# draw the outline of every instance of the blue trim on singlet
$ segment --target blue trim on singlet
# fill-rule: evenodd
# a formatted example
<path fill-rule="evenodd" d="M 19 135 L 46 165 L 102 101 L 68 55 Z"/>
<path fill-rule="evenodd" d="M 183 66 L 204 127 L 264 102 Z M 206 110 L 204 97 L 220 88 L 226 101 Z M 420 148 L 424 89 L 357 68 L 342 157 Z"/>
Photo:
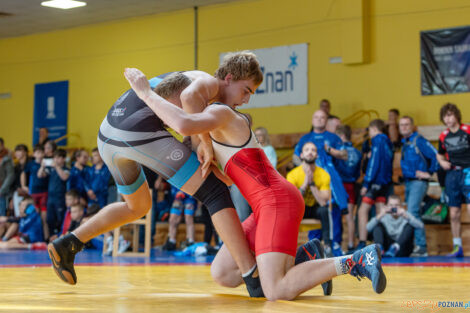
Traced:
<path fill-rule="evenodd" d="M 169 179 L 166 181 L 172 185 L 178 188 L 179 189 L 191 178 L 198 168 L 200 164 L 195 153 L 193 151 L 190 156 L 183 166 Z"/>
<path fill-rule="evenodd" d="M 125 195 L 129 195 L 134 193 L 146 182 L 146 178 L 143 170 L 141 167 L 141 171 L 139 176 L 135 182 L 133 184 L 129 185 L 122 185 L 116 184 L 117 186 L 118 192 Z"/>
<path fill-rule="evenodd" d="M 164 79 L 159 77 L 154 77 L 149 80 L 150 87 L 153 89 Z"/>

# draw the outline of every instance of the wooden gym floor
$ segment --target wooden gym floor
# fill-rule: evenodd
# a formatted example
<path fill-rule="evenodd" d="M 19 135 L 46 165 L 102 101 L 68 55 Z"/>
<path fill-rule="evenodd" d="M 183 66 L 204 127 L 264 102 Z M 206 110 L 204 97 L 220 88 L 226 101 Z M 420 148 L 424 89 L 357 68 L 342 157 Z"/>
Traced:
<path fill-rule="evenodd" d="M 470 258 L 454 259 L 435 257 L 416 259 L 384 259 L 384 268 L 388 281 L 387 289 L 380 296 L 374 293 L 368 280 L 359 281 L 348 275 L 339 277 L 334 280 L 333 296 L 323 297 L 320 286 L 307 292 L 294 301 L 269 302 L 263 299 L 249 299 L 244 287 L 233 289 L 220 287 L 211 281 L 209 263 L 211 258 L 175 257 L 171 254 L 153 251 L 151 258 L 118 258 L 104 257 L 97 251 L 86 251 L 78 255 L 77 262 L 78 285 L 70 286 L 59 281 L 48 263 L 47 252 L 40 251 L 24 252 L 0 252 L 0 312 L 148 312 L 284 312 L 410 312 L 414 311 L 429 312 L 458 312 L 466 309 L 438 307 L 440 301 L 450 301 L 470 308 Z"/>

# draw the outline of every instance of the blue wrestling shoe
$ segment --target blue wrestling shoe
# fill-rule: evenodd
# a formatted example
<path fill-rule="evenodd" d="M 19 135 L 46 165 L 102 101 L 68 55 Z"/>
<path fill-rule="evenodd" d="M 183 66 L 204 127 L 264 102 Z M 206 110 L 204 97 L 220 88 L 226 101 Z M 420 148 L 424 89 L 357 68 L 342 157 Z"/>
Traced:
<path fill-rule="evenodd" d="M 458 245 L 454 245 L 453 251 L 449 254 L 445 255 L 448 257 L 453 257 L 460 258 L 464 257 L 463 249 L 462 246 Z"/>
<path fill-rule="evenodd" d="M 325 258 L 325 252 L 322 244 L 318 239 L 314 238 L 298 248 L 296 255 L 295 261 L 295 265 L 311 260 L 321 259 Z M 332 280 L 322 283 L 322 286 L 324 295 L 331 295 L 333 286 L 332 285 Z"/>
<path fill-rule="evenodd" d="M 373 244 L 355 252 L 352 256 L 352 258 L 346 260 L 346 264 L 350 266 L 349 273 L 354 276 L 360 280 L 360 278 L 367 277 L 372 281 L 372 285 L 375 292 L 379 294 L 385 290 L 386 286 L 386 277 L 382 269 L 381 264 L 381 251 L 379 245 Z"/>

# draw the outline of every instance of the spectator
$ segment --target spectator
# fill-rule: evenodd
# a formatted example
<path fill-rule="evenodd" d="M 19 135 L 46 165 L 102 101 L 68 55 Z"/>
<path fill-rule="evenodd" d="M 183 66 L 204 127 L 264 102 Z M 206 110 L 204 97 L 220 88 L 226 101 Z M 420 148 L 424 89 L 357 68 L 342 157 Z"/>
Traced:
<path fill-rule="evenodd" d="M 376 214 L 380 213 L 382 205 L 384 205 L 392 187 L 393 188 L 392 182 L 393 160 L 393 146 L 391 142 L 383 132 L 385 125 L 384 120 L 376 119 L 369 124 L 369 135 L 371 139 L 371 156 L 368 162 L 366 172 L 361 190 L 362 202 L 359 208 L 359 243 L 356 249 L 362 249 L 365 245 L 367 237 L 367 224 L 370 208 L 375 204 L 376 210 Z"/>
<path fill-rule="evenodd" d="M 325 130 L 327 120 L 327 116 L 324 111 L 318 110 L 313 115 L 312 121 L 313 131 L 305 135 L 300 139 L 295 148 L 294 164 L 300 165 L 299 158 L 304 143 L 309 141 L 314 143 L 317 148 L 318 157 L 316 163 L 320 167 L 326 170 L 330 176 L 331 183 L 332 201 L 334 205 L 332 207 L 332 215 L 333 253 L 339 256 L 342 252 L 340 248 L 340 243 L 342 239 L 342 223 L 341 210 L 346 211 L 348 207 L 347 198 L 347 194 L 344 188 L 340 177 L 335 167 L 336 161 L 340 159 L 347 160 L 347 150 L 340 150 L 342 146 L 342 140 L 336 135 Z"/>
<path fill-rule="evenodd" d="M 39 178 L 49 177 L 48 189 L 47 212 L 47 222 L 50 236 L 59 235 L 66 211 L 65 195 L 66 191 L 66 183 L 70 175 L 70 170 L 65 165 L 66 151 L 62 149 L 59 149 L 54 152 L 54 156 L 52 166 L 46 167 L 43 161 L 38 173 Z"/>
<path fill-rule="evenodd" d="M 408 211 L 419 220 L 421 220 L 421 204 L 428 188 L 428 182 L 432 174 L 438 170 L 438 163 L 436 158 L 437 150 L 422 136 L 418 132 L 414 131 L 414 119 L 408 116 L 403 116 L 399 121 L 399 131 L 402 136 L 401 167 L 403 177 L 405 181 L 405 200 L 407 204 Z M 414 234 L 415 244 L 415 248 L 412 256 L 427 256 L 427 248 L 424 228 L 416 228 Z"/>
<path fill-rule="evenodd" d="M 6 216 L 7 205 L 11 196 L 11 188 L 15 178 L 14 173 L 14 165 L 11 157 L 9 151 L 5 147 L 3 138 L 0 138 L 0 216 Z"/>
<path fill-rule="evenodd" d="M 319 108 L 319 109 L 323 111 L 328 115 L 326 116 L 330 116 L 331 106 L 330 101 L 327 99 L 323 99 L 320 101 Z"/>
<path fill-rule="evenodd" d="M 255 135 L 257 140 L 262 147 L 268 159 L 273 166 L 275 169 L 277 165 L 277 157 L 276 152 L 273 146 L 271 145 L 268 132 L 266 128 L 262 127 L 259 127 L 255 129 Z"/>
<path fill-rule="evenodd" d="M 337 127 L 341 125 L 341 121 L 338 117 L 334 115 L 330 115 L 327 119 L 326 130 L 327 131 L 334 134 L 336 133 Z"/>
<path fill-rule="evenodd" d="M 451 233 L 452 231 L 454 250 L 447 256 L 456 257 L 464 257 L 463 252 L 461 234 L 461 207 L 462 203 L 467 203 L 467 209 L 470 214 L 470 126 L 461 123 L 461 113 L 459 109 L 455 104 L 448 103 L 441 107 L 440 114 L 440 120 L 448 127 L 445 131 L 441 133 L 439 140 L 439 147 L 437 157 L 438 161 L 443 170 L 447 171 L 445 179 L 445 192 L 448 198 L 448 202 L 450 209 Z"/>
<path fill-rule="evenodd" d="M 57 144 L 52 140 L 48 140 L 44 145 L 44 152 L 45 154 L 44 159 L 48 159 L 52 160 L 54 156 L 54 153 L 57 149 Z"/>
<path fill-rule="evenodd" d="M 182 214 L 184 213 L 186 228 L 186 240 L 180 244 L 180 248 L 183 249 L 194 244 L 194 216 L 195 210 L 197 206 L 197 201 L 192 197 L 179 190 L 175 187 L 171 185 L 171 192 L 174 200 L 171 207 L 169 221 L 169 229 L 168 238 L 166 242 L 162 248 L 164 250 L 171 251 L 176 249 L 176 237 L 178 225 L 180 223 Z"/>
<path fill-rule="evenodd" d="M 28 147 L 23 144 L 18 144 L 15 148 L 14 154 L 16 161 L 14 169 L 15 180 L 12 186 L 13 194 L 13 200 L 14 216 L 19 217 L 19 205 L 22 200 L 24 196 L 29 195 L 21 187 L 21 174 L 24 170 L 26 165 L 30 160 L 30 158 L 28 155 Z"/>
<path fill-rule="evenodd" d="M 69 229 L 70 228 L 71 220 L 71 207 L 79 205 L 81 197 L 77 190 L 72 189 L 68 191 L 67 191 L 65 195 L 66 207 L 67 208 L 63 222 L 60 234 L 59 236 L 51 236 L 50 241 L 54 240 L 61 235 L 65 235 Z"/>
<path fill-rule="evenodd" d="M 95 203 L 102 207 L 107 206 L 108 190 L 108 183 L 110 179 L 111 175 L 107 167 L 104 163 L 99 153 L 98 148 L 94 148 L 92 151 L 92 160 L 93 166 L 88 169 L 87 182 L 86 186 L 90 189 L 87 190 L 87 195 L 90 203 Z"/>
<path fill-rule="evenodd" d="M 43 223 L 43 233 L 45 238 L 49 238 L 49 232 L 47 224 L 47 216 L 48 178 L 42 178 L 38 177 L 38 172 L 43 160 L 44 156 L 44 149 L 42 145 L 38 144 L 34 146 L 33 152 L 34 160 L 27 163 L 23 172 L 20 178 L 23 191 L 24 189 L 33 198 L 35 205 L 40 211 L 41 219 Z M 27 178 L 29 182 L 28 188 L 26 184 Z"/>
<path fill-rule="evenodd" d="M 87 161 L 88 163 L 88 153 L 84 149 L 80 149 L 75 152 L 74 156 L 75 161 L 70 171 L 70 175 L 69 179 L 67 183 L 67 190 L 73 189 L 79 192 L 80 196 L 84 199 L 85 203 L 87 199 L 87 191 L 89 188 L 87 185 L 87 180 L 86 178 L 88 170 Z"/>
<path fill-rule="evenodd" d="M 317 155 L 317 148 L 313 142 L 306 142 L 302 148 L 302 152 L 300 156 L 302 161 L 301 165 L 295 168 L 287 174 L 287 180 L 299 189 L 304 198 L 305 208 L 304 218 L 315 218 L 320 219 L 322 227 L 322 234 L 323 240 L 329 251 L 332 251 L 332 244 L 330 234 L 330 221 L 328 204 L 331 195 L 330 188 L 330 176 L 325 170 L 315 165 Z"/>
<path fill-rule="evenodd" d="M 34 205 L 34 200 L 28 196 L 20 203 L 20 218 L 12 217 L 0 217 L 0 224 L 10 223 L 10 227 L 0 243 L 0 249 L 19 249 L 42 250 L 46 250 L 46 245 L 44 241 L 42 230 L 41 218 Z"/>
<path fill-rule="evenodd" d="M 47 128 L 40 128 L 39 131 L 39 139 L 38 144 L 43 145 L 43 147 L 48 140 L 49 142 L 49 132 Z"/>
<path fill-rule="evenodd" d="M 415 229 L 423 228 L 424 224 L 406 211 L 401 204 L 400 196 L 392 195 L 388 198 L 387 206 L 367 223 L 367 231 L 373 234 L 373 238 L 374 242 L 380 245 L 383 251 L 387 250 L 384 255 L 386 257 L 408 257 L 413 249 L 413 236 Z"/>
<path fill-rule="evenodd" d="M 360 151 L 353 147 L 351 140 L 351 134 L 352 132 L 350 126 L 346 125 L 341 125 L 337 128 L 336 133 L 341 139 L 343 143 L 342 149 L 347 150 L 348 154 L 348 160 L 338 160 L 336 168 L 343 182 L 343 185 L 348 195 L 348 213 L 347 217 L 348 233 L 348 253 L 353 252 L 354 248 L 355 224 L 355 206 L 357 202 L 356 191 L 356 183 L 360 176 L 361 164 L 361 160 L 362 156 Z"/>
<path fill-rule="evenodd" d="M 70 207 L 70 217 L 71 221 L 66 233 L 72 232 L 74 230 L 79 226 L 84 216 L 85 209 L 82 204 L 78 203 L 79 204 L 75 204 Z"/>
<path fill-rule="evenodd" d="M 394 147 L 398 148 L 400 146 L 400 142 L 401 138 L 400 136 L 398 122 L 400 113 L 398 109 L 390 109 L 388 113 L 388 119 L 386 123 L 386 127 L 385 132 L 386 134 L 389 138 L 394 146 Z"/>

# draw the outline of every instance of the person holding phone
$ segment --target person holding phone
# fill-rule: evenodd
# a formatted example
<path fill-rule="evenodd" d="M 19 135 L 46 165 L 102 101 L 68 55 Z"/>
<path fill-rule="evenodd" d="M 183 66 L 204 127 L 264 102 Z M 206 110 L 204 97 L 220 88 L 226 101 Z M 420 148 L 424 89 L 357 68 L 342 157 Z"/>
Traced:
<path fill-rule="evenodd" d="M 386 206 L 379 214 L 371 219 L 367 225 L 367 231 L 373 235 L 373 241 L 381 246 L 382 251 L 386 251 L 383 256 L 386 257 L 408 257 L 413 250 L 414 242 L 414 233 L 415 229 L 420 229 L 424 228 L 424 224 L 405 209 L 402 205 L 400 197 L 396 195 L 390 195 L 388 199 Z"/>

